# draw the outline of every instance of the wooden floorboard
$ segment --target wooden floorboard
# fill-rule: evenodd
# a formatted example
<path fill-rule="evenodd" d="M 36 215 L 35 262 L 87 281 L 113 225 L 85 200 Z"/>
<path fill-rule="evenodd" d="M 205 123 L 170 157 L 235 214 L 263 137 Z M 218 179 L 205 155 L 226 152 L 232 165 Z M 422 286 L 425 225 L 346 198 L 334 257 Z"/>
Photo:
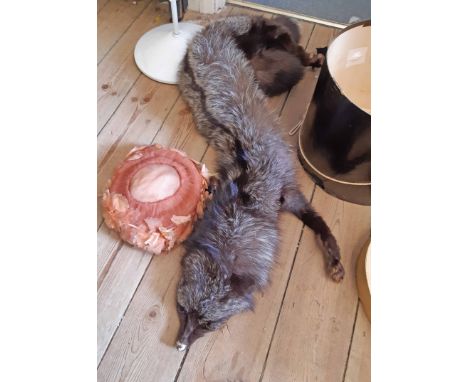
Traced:
<path fill-rule="evenodd" d="M 339 295 L 326 292 L 335 285 L 324 276 L 322 254 L 311 240 L 312 235 L 296 218 L 286 215 L 281 218 L 282 242 L 278 263 L 273 273 L 271 286 L 261 295 L 257 296 L 257 307 L 255 313 L 248 313 L 235 318 L 222 330 L 199 340 L 186 355 L 177 352 L 173 346 L 179 323 L 175 309 L 175 291 L 180 272 L 181 247 L 166 256 L 153 257 L 122 242 L 102 224 L 102 215 L 98 212 L 98 381 L 161 381 L 230 380 L 257 381 L 264 373 L 264 381 L 277 372 L 271 360 L 281 355 L 277 343 L 283 339 L 280 335 L 290 313 L 285 305 L 295 298 L 302 299 L 301 294 L 291 296 L 290 290 L 301 280 L 297 268 L 297 259 L 302 259 L 304 250 L 317 261 L 312 276 L 322 283 L 329 282 L 316 298 L 339 303 L 342 299 Z M 139 37 L 150 28 L 168 21 L 167 4 L 149 5 L 139 13 L 126 14 L 127 27 L 114 26 L 105 31 L 103 40 L 110 46 L 98 68 L 98 195 L 102 192 L 115 167 L 133 146 L 157 143 L 185 150 L 192 158 L 203 161 L 213 168 L 216 159 L 214 151 L 210 149 L 196 131 L 190 111 L 181 98 L 176 87 L 157 83 L 140 74 L 133 61 L 133 48 Z M 286 134 L 301 119 L 315 87 L 318 71 L 308 71 L 303 79 L 291 92 L 269 100 L 270 107 L 276 111 Z M 357 328 L 365 328 L 359 312 L 354 337 L 342 335 L 338 347 L 345 347 L 349 358 L 346 371 L 346 380 L 353 381 L 366 376 L 369 354 L 365 351 L 371 336 L 357 337 Z M 326 45 L 336 31 L 306 22 L 300 22 L 303 33 L 301 42 L 310 51 L 317 47 Z M 184 19 L 198 20 L 201 24 L 228 14 L 260 14 L 256 11 L 235 7 L 227 7 L 218 15 L 202 15 L 189 11 Z M 299 181 L 308 198 L 320 192 L 298 164 Z M 114 0 L 98 2 L 98 22 L 111 22 L 109 18 L 99 18 L 100 13 L 113 13 L 108 9 Z M 326 195 L 314 200 L 318 210 L 323 201 L 323 209 L 342 202 Z M 338 317 L 345 334 L 349 320 L 354 324 L 355 310 L 350 317 Z M 344 218 L 345 224 L 338 224 L 335 229 L 341 236 L 351 223 Z M 313 347 L 317 350 L 331 351 L 319 340 Z M 307 325 L 296 320 L 294 324 L 300 334 Z M 282 365 L 287 369 L 296 364 L 286 357 Z M 288 138 L 293 145 L 297 140 L 297 135 Z M 307 355 L 300 355 L 298 362 L 307 360 Z M 333 338 L 333 333 L 326 332 L 322 336 Z M 121 15 L 113 19 L 115 23 L 122 19 Z M 333 382 L 334 379 L 313 379 Z M 305 375 L 302 369 L 295 375 Z M 346 248 L 353 246 L 346 240 Z M 367 362 L 359 357 L 367 357 Z"/>
<path fill-rule="evenodd" d="M 99 63 L 135 20 L 149 4 L 151 0 L 141 0 L 137 1 L 127 0 L 111 0 L 105 4 L 98 14 L 97 45 L 97 62 Z"/>
<path fill-rule="evenodd" d="M 116 148 L 120 145 L 121 141 L 127 140 L 138 120 L 144 120 L 144 129 L 150 129 L 158 131 L 162 123 L 177 100 L 179 93 L 176 87 L 156 82 L 145 76 L 140 76 L 104 129 L 99 136 L 97 148 L 97 161 L 98 169 L 101 170 Z"/>
<path fill-rule="evenodd" d="M 327 194 L 318 187 L 314 194 L 312 205 L 323 217 L 334 233 L 341 248 L 346 277 L 341 284 L 332 283 L 325 273 L 325 267 L 316 238 L 310 230 L 305 230 L 298 251 L 268 359 L 267 360 L 263 380 L 268 381 L 342 381 L 346 366 L 358 299 L 355 278 L 355 267 L 357 256 L 370 235 L 370 207 L 356 205 L 339 200 Z"/>
<path fill-rule="evenodd" d="M 371 366 L 370 362 L 371 350 L 371 330 L 370 323 L 365 314 L 361 304 L 360 303 L 354 330 L 348 362 L 345 375 L 344 382 L 371 382 Z"/>
<path fill-rule="evenodd" d="M 97 0 L 97 12 L 99 12 L 109 1 L 110 0 Z"/>
<path fill-rule="evenodd" d="M 183 354 L 174 350 L 173 341 L 178 329 L 178 322 L 175 307 L 175 289 L 180 273 L 180 259 L 183 251 L 180 247 L 167 256 L 155 258 L 152 260 L 147 272 L 140 285 L 98 369 L 98 381 L 172 381 L 176 376 Z"/>
<path fill-rule="evenodd" d="M 124 34 L 115 44 L 110 51 L 102 60 L 98 66 L 97 75 L 97 100 L 98 98 L 97 132 L 99 133 L 104 127 L 141 74 L 135 64 L 133 55 L 135 46 L 139 38 L 146 32 L 154 27 L 169 21 L 169 16 L 168 9 L 161 4 L 156 6 L 150 4 L 146 8 Z"/>

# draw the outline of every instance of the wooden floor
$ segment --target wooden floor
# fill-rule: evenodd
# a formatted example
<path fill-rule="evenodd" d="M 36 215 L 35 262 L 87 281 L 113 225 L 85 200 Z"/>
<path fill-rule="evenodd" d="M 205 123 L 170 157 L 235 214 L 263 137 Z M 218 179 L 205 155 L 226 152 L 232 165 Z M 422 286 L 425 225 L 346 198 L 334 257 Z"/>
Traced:
<path fill-rule="evenodd" d="M 256 298 L 256 312 L 246 313 L 234 318 L 221 330 L 198 340 L 187 353 L 176 352 L 174 344 L 179 324 L 175 308 L 175 292 L 180 272 L 181 248 L 174 249 L 170 255 L 155 257 L 122 243 L 102 222 L 100 210 L 97 217 L 97 291 L 98 330 L 97 347 L 98 381 L 322 381 L 326 382 L 345 381 L 365 382 L 370 380 L 370 326 L 358 301 L 354 269 L 357 255 L 370 234 L 370 208 L 341 201 L 325 193 L 300 169 L 300 179 L 304 192 L 331 227 L 341 247 L 347 275 L 343 284 L 336 285 L 325 275 L 322 255 L 313 234 L 298 220 L 288 214 L 281 217 L 282 241 L 279 258 L 268 289 Z M 134 64 L 133 50 L 137 40 L 146 30 L 169 21 L 168 6 L 151 1 L 98 0 L 98 62 L 97 70 L 98 116 L 97 120 L 98 196 L 102 193 L 105 183 L 115 167 L 133 146 L 157 143 L 182 149 L 193 158 L 213 167 L 214 153 L 197 133 L 190 112 L 175 86 L 155 82 L 142 75 Z M 300 121 L 314 90 L 318 75 L 316 71 L 307 73 L 305 77 L 290 93 L 271 100 L 271 106 L 279 113 L 283 129 L 288 131 Z M 338 32 L 333 29 L 300 21 L 303 45 L 309 50 L 328 44 Z M 261 13 L 234 7 L 226 7 L 220 14 Z M 189 12 L 185 18 L 205 23 L 209 17 Z M 295 145 L 297 135 L 290 139 Z"/>

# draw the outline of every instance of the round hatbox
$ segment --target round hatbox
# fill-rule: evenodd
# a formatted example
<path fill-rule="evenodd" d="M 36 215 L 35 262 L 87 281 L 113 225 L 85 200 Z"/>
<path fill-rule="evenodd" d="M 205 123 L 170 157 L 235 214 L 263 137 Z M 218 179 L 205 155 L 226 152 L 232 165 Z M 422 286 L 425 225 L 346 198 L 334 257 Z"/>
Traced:
<path fill-rule="evenodd" d="M 303 165 L 317 184 L 329 193 L 341 199 L 360 204 L 370 205 L 371 181 L 371 92 L 370 82 L 371 64 L 371 24 L 369 20 L 352 25 L 344 30 L 329 46 L 324 64 L 322 68 L 314 95 L 299 135 L 299 157 Z"/>

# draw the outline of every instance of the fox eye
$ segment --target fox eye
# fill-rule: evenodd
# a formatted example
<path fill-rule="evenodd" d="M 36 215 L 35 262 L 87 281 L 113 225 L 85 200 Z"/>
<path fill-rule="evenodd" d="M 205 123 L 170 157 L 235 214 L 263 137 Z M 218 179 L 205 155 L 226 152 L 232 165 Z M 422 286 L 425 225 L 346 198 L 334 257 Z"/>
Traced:
<path fill-rule="evenodd" d="M 209 322 L 205 322 L 200 324 L 200 328 L 205 330 L 209 330 L 211 323 Z"/>
<path fill-rule="evenodd" d="M 177 302 L 176 304 L 176 308 L 179 313 L 186 313 L 186 311 L 184 307 Z"/>

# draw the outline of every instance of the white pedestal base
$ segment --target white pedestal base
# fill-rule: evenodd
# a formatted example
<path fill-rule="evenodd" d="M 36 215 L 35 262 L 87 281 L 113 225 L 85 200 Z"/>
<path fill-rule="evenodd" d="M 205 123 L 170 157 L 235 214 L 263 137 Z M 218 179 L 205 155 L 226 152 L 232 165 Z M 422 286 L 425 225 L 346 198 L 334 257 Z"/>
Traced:
<path fill-rule="evenodd" d="M 181 63 L 186 52 L 188 43 L 198 31 L 202 30 L 202 26 L 191 23 L 182 22 L 178 24 L 179 34 L 175 35 L 173 31 L 174 27 L 172 24 L 166 24 L 155 28 L 145 33 L 139 40 L 136 45 L 134 53 L 135 62 L 140 70 L 148 77 L 159 82 L 173 84 L 177 84 L 177 74 Z"/>

